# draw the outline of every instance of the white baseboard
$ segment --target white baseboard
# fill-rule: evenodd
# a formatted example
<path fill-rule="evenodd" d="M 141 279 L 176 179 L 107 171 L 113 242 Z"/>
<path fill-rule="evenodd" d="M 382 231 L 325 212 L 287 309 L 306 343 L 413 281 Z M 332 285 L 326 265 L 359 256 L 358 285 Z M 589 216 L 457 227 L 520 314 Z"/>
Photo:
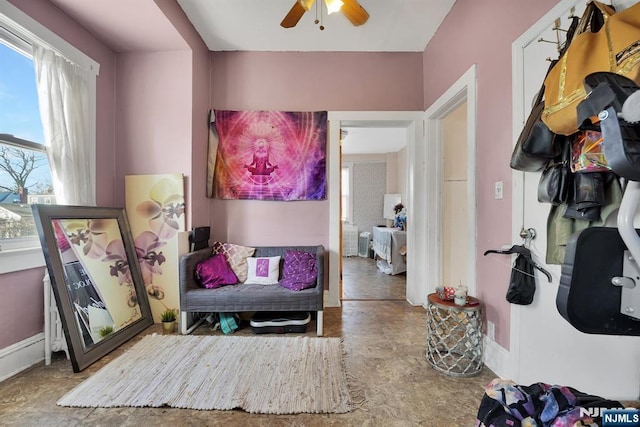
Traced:
<path fill-rule="evenodd" d="M 341 305 L 339 296 L 337 300 L 333 298 L 333 296 L 329 290 L 324 290 L 324 298 L 323 296 L 324 303 L 324 307 L 340 307 Z"/>
<path fill-rule="evenodd" d="M 2 349 L 0 349 L 0 382 L 5 380 L 30 367 L 44 360 L 44 333 L 41 333 Z"/>
<path fill-rule="evenodd" d="M 505 379 L 509 379 L 510 354 L 508 350 L 507 350 L 485 335 L 483 335 L 484 353 L 484 364 L 490 369 L 499 377 Z"/>

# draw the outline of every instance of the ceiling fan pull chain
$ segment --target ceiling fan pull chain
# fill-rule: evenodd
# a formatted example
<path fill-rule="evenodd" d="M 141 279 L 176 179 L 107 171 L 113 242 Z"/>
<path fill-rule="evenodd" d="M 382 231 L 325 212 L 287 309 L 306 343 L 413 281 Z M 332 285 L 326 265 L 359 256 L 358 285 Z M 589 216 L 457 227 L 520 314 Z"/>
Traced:
<path fill-rule="evenodd" d="M 323 1 L 319 0 L 316 3 L 316 18 L 315 22 L 316 24 L 320 23 L 319 28 L 322 32 L 325 28 L 323 24 L 323 12 L 322 7 L 323 9 Z M 320 5 L 319 8 L 320 6 L 319 20 L 318 17 L 318 3 Z"/>

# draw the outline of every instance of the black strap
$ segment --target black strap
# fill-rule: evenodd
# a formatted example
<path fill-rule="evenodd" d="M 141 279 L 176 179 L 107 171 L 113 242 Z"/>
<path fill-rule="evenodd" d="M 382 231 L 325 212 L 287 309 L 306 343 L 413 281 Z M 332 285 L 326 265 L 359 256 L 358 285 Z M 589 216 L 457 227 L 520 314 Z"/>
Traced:
<path fill-rule="evenodd" d="M 514 245 L 510 247 L 512 248 L 506 249 L 501 249 L 497 250 L 493 249 L 487 250 L 484 254 L 485 256 L 490 253 L 505 254 L 515 254 L 513 253 L 521 254 L 527 256 L 531 256 L 531 253 L 529 249 L 521 245 Z"/>

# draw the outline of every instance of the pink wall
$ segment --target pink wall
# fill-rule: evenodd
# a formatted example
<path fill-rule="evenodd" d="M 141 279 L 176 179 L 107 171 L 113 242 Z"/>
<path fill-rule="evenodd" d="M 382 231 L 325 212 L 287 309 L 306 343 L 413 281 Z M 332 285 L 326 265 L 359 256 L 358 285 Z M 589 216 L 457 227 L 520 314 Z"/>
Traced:
<path fill-rule="evenodd" d="M 421 54 L 417 53 L 312 52 L 212 52 L 211 57 L 211 104 L 216 109 L 275 110 L 305 111 L 309 110 L 358 111 L 416 111 L 422 108 L 422 83 Z"/>
<path fill-rule="evenodd" d="M 210 204 L 206 196 L 206 187 L 207 165 L 201 160 L 207 157 L 208 139 L 209 81 L 209 50 L 191 24 L 177 2 L 173 0 L 154 0 L 187 43 L 191 49 L 191 73 L 192 85 L 190 89 L 192 108 L 191 120 L 190 173 L 185 175 L 187 211 L 187 227 L 209 225 L 210 220 L 209 215 Z"/>
<path fill-rule="evenodd" d="M 190 202 L 187 206 L 187 214 L 190 219 L 189 226 L 205 226 L 210 225 L 210 201 L 206 198 L 207 168 L 207 163 L 202 160 L 207 158 L 208 150 L 208 139 L 209 119 L 208 115 L 209 105 L 209 52 L 201 41 L 201 47 L 193 48 L 193 62 L 192 77 L 194 84 L 192 88 L 192 136 L 191 159 L 191 174 L 187 181 L 189 188 Z"/>
<path fill-rule="evenodd" d="M 115 171 L 116 181 L 116 204 L 124 207 L 124 176 L 131 174 L 181 173 L 188 176 L 191 168 L 192 98 L 192 75 L 191 52 L 186 51 L 140 53 L 119 53 L 117 62 L 116 111 L 116 155 L 117 161 Z"/>
<path fill-rule="evenodd" d="M 486 319 L 496 323 L 496 341 L 505 348 L 509 348 L 510 307 L 505 298 L 510 272 L 508 263 L 497 264 L 482 256 L 484 251 L 511 242 L 512 227 L 511 220 L 511 171 L 509 161 L 513 145 L 511 123 L 512 112 L 511 87 L 511 43 L 556 4 L 557 0 L 522 1 L 504 0 L 492 0 L 479 2 L 475 0 L 458 0 L 425 50 L 423 58 L 424 78 L 424 105 L 425 109 L 440 97 L 473 64 L 477 64 L 478 75 L 477 86 L 477 192 L 478 196 L 477 281 L 478 296 L 485 304 Z M 493 194 L 495 181 L 504 181 L 504 199 L 495 201 Z"/>
<path fill-rule="evenodd" d="M 421 87 L 422 83 L 421 55 L 417 53 L 238 52 L 213 52 L 211 56 L 211 106 L 216 109 L 307 111 L 321 110 L 408 111 L 420 110 L 422 103 Z M 281 202 L 249 201 L 228 201 L 215 199 L 211 201 L 212 237 L 216 240 L 226 240 L 241 244 L 254 245 L 321 244 L 328 248 L 329 224 L 329 201 Z"/>
<path fill-rule="evenodd" d="M 29 270 L 0 275 L 0 291 L 3 295 L 0 299 L 0 317 L 4 324 L 0 330 L 0 349 L 29 338 L 42 332 L 44 321 L 43 309 L 44 305 L 42 280 L 44 276 L 44 268 L 36 268 Z"/>

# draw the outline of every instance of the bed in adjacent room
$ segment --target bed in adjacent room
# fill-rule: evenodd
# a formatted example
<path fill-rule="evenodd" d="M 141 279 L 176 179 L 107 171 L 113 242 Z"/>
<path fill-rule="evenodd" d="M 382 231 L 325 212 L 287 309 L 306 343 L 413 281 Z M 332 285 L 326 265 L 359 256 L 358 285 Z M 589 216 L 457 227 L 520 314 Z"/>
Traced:
<path fill-rule="evenodd" d="M 384 272 L 388 274 L 394 275 L 406 272 L 406 262 L 405 258 L 406 252 L 406 231 L 399 230 L 395 228 L 383 227 L 373 227 L 373 249 L 378 260 L 378 267 Z"/>

